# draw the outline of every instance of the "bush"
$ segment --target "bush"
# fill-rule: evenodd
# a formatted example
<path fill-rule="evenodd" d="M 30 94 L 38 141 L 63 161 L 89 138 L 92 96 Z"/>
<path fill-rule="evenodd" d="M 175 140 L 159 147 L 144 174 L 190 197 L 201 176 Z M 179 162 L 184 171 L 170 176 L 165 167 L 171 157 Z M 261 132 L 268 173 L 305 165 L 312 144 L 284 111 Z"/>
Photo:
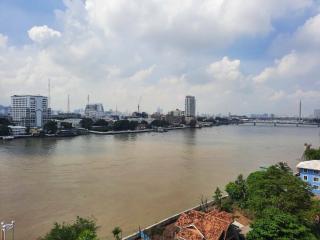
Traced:
<path fill-rule="evenodd" d="M 278 209 L 274 208 L 268 208 L 263 212 L 263 216 L 255 221 L 252 225 L 252 229 L 247 236 L 247 240 L 265 240 L 270 239 L 289 240 L 293 239 L 300 240 L 313 240 L 317 239 L 306 226 L 301 223 L 297 217 L 288 213 L 283 212 Z"/>
<path fill-rule="evenodd" d="M 307 161 L 308 160 L 320 160 L 320 149 L 316 149 L 309 147 L 307 147 L 304 153 L 304 155 Z"/>
<path fill-rule="evenodd" d="M 98 228 L 94 220 L 77 217 L 75 223 L 71 224 L 61 223 L 63 224 L 55 223 L 54 222 L 54 226 L 46 236 L 42 238 L 39 239 L 42 240 L 98 240 L 96 232 Z"/>

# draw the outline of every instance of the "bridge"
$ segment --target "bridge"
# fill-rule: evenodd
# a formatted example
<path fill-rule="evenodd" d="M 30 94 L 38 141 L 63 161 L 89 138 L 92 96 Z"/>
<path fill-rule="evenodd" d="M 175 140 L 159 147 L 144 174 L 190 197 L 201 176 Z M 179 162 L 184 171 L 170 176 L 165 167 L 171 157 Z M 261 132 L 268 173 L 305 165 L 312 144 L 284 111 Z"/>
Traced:
<path fill-rule="evenodd" d="M 306 121 L 288 120 L 254 120 L 248 119 L 250 120 L 243 120 L 240 124 L 244 125 L 248 125 L 259 126 L 257 125 L 264 126 L 282 126 L 286 125 L 288 126 L 305 127 L 303 126 L 310 127 L 320 127 L 320 123 L 310 122 Z"/>

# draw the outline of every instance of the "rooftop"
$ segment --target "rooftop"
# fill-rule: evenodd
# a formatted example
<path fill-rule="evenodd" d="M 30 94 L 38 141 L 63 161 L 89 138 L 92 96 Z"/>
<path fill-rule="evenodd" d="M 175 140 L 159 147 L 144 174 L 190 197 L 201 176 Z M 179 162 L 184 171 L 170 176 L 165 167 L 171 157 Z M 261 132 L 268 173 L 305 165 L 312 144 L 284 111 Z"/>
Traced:
<path fill-rule="evenodd" d="M 30 95 L 26 94 L 28 95 L 14 95 L 10 97 L 45 97 L 47 96 L 37 95 Z"/>
<path fill-rule="evenodd" d="M 296 167 L 299 168 L 308 169 L 315 170 L 319 170 L 320 172 L 320 160 L 311 160 L 307 161 L 303 161 L 299 163 Z"/>
<path fill-rule="evenodd" d="M 180 229 L 176 236 L 178 240 L 179 239 L 198 240 L 204 239 L 211 240 L 219 240 L 223 235 L 222 239 L 226 239 L 226 234 L 229 228 L 233 221 L 232 214 L 222 211 L 214 210 L 208 213 L 198 212 L 200 211 L 191 210 L 190 212 L 181 214 L 181 215 L 175 224 Z"/>

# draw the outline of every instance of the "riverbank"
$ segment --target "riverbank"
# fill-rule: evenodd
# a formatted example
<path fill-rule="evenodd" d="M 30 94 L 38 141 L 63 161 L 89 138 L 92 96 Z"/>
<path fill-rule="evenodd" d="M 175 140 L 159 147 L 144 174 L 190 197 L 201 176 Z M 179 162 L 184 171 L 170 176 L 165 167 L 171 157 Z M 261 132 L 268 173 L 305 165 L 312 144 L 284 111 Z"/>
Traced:
<path fill-rule="evenodd" d="M 140 133 L 157 132 L 165 132 L 173 130 L 177 130 L 188 129 L 191 127 L 185 126 L 183 127 L 174 127 L 162 128 L 162 130 L 160 131 L 157 129 L 148 129 L 134 130 L 116 131 L 101 132 L 99 131 L 91 131 L 90 129 L 89 133 L 100 135 L 110 135 L 125 134 Z"/>
<path fill-rule="evenodd" d="M 154 224 L 148 226 L 142 229 L 141 228 L 141 232 L 147 233 L 148 232 L 155 232 L 156 228 L 157 229 L 163 228 L 177 221 L 181 214 L 186 213 L 192 210 L 198 210 L 196 211 L 202 210 L 203 205 L 199 204 L 199 205 L 193 207 L 178 213 L 173 215 L 158 222 Z M 141 239 L 140 236 L 140 232 L 138 231 L 134 233 L 123 238 L 122 240 L 137 240 Z M 209 208 L 214 206 L 214 201 L 212 200 L 206 203 L 206 207 L 210 207 Z M 226 196 L 222 197 L 224 198 L 228 197 Z"/>
<path fill-rule="evenodd" d="M 176 222 L 182 214 L 187 214 L 192 211 L 196 211 L 206 213 L 216 210 L 215 200 L 210 200 L 212 201 L 205 202 L 193 207 L 173 215 L 147 227 L 140 229 L 136 232 L 121 239 L 124 240 L 138 240 L 142 239 L 141 237 L 141 233 L 148 236 L 151 239 L 172 240 L 176 232 L 176 228 L 175 224 Z M 232 227 L 236 230 L 237 234 L 244 236 L 251 230 L 250 223 L 253 221 L 247 217 L 241 212 L 237 209 L 235 209 L 230 213 L 233 217 Z M 225 200 L 229 197 L 227 194 L 220 199 Z"/>
<path fill-rule="evenodd" d="M 0 136 L 0 139 L 7 141 L 7 140 L 11 140 L 21 138 L 66 138 L 75 137 L 81 135 L 89 134 L 102 135 L 108 135 L 129 134 L 145 133 L 154 132 L 161 132 L 161 133 L 174 130 L 179 130 L 188 129 L 191 127 L 187 126 L 182 126 L 184 127 L 173 127 L 161 128 L 161 130 L 157 129 L 145 129 L 135 130 L 115 131 L 109 131 L 105 132 L 89 130 L 84 134 L 47 134 L 40 136 L 29 135 L 9 136 Z"/>

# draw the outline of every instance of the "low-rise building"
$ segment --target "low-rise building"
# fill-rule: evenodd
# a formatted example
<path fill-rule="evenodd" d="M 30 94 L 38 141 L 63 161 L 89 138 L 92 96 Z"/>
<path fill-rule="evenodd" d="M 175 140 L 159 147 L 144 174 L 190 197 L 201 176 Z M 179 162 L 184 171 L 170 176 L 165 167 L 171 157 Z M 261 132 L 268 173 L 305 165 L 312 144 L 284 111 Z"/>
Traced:
<path fill-rule="evenodd" d="M 70 123 L 71 124 L 73 128 L 80 128 L 81 126 L 80 122 L 81 122 L 82 119 L 80 118 L 72 118 L 68 119 L 64 119 L 62 122 Z"/>
<path fill-rule="evenodd" d="M 104 117 L 105 115 L 103 105 L 100 103 L 96 103 L 98 104 L 87 104 L 85 108 L 85 116 L 89 118 L 96 119 L 100 119 Z"/>
<path fill-rule="evenodd" d="M 320 160 L 310 160 L 308 161 L 304 161 L 300 162 L 297 166 L 297 168 L 300 178 L 304 181 L 308 183 L 312 186 L 312 192 L 317 195 L 320 195 Z"/>
<path fill-rule="evenodd" d="M 26 135 L 26 127 L 22 126 L 15 126 L 9 125 L 8 127 L 10 128 L 11 132 L 11 133 L 13 136 L 17 136 Z"/>

